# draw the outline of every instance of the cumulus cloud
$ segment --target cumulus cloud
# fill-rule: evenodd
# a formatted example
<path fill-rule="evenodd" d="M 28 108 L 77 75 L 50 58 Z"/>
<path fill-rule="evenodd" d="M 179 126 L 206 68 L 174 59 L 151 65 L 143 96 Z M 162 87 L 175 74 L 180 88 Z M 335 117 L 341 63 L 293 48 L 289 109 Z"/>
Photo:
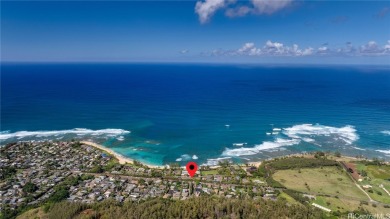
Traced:
<path fill-rule="evenodd" d="M 354 47 L 351 42 L 347 42 L 344 47 L 338 48 L 332 48 L 326 43 L 323 44 L 315 49 L 313 47 L 301 48 L 297 44 L 293 44 L 290 46 L 284 44 L 280 42 L 274 42 L 268 39 L 263 46 L 258 47 L 255 43 L 251 42 L 244 43 L 240 48 L 233 50 L 226 50 L 220 49 L 214 50 L 210 52 L 203 53 L 203 55 L 222 56 L 288 56 L 292 57 L 307 56 L 371 56 L 390 55 L 390 40 L 383 46 L 378 45 L 375 41 L 370 41 L 366 44 L 359 47 Z"/>
<path fill-rule="evenodd" d="M 390 40 L 388 40 L 387 43 L 384 48 L 386 52 L 390 52 Z"/>
<path fill-rule="evenodd" d="M 330 52 L 329 48 L 326 46 L 322 46 L 318 48 L 317 51 L 318 54 L 326 54 Z"/>
<path fill-rule="evenodd" d="M 256 48 L 254 43 L 245 43 L 242 47 L 237 50 L 238 55 L 239 54 L 256 55 L 260 53 L 261 52 L 260 49 Z"/>
<path fill-rule="evenodd" d="M 185 54 L 189 53 L 189 50 L 188 49 L 184 49 L 180 51 L 181 54 Z"/>
<path fill-rule="evenodd" d="M 356 54 L 356 49 L 352 44 L 351 42 L 346 42 L 345 45 L 345 47 L 339 48 L 337 49 L 337 53 L 340 54 L 347 55 L 351 55 Z"/>
<path fill-rule="evenodd" d="M 195 11 L 198 15 L 201 23 L 205 23 L 209 21 L 212 16 L 214 15 L 217 10 L 224 9 L 226 16 L 231 17 L 244 16 L 248 14 L 271 14 L 276 12 L 290 5 L 293 0 L 252 0 L 244 3 L 239 1 L 239 4 L 235 4 L 238 2 L 235 0 L 198 0 L 195 6 Z"/>
<path fill-rule="evenodd" d="M 307 55 L 312 55 L 314 50 L 313 48 L 309 47 L 310 48 L 305 48 L 307 49 L 303 50 L 302 55 L 306 56 Z"/>
<path fill-rule="evenodd" d="M 390 40 L 388 40 L 386 45 L 383 46 L 383 47 L 379 45 L 374 41 L 370 41 L 366 44 L 361 46 L 360 49 L 360 54 L 363 55 L 370 55 L 374 56 L 385 55 L 390 55 Z"/>
<path fill-rule="evenodd" d="M 264 14 L 271 14 L 286 7 L 287 6 L 293 1 L 291 0 L 252 0 L 252 2 L 254 6 L 257 13 Z"/>
<path fill-rule="evenodd" d="M 216 11 L 221 8 L 225 7 L 226 1 L 227 0 L 206 0 L 203 2 L 204 1 L 200 1 L 196 2 L 195 8 L 195 12 L 197 13 L 199 17 L 199 21 L 202 23 L 205 23 L 209 21 L 209 20 Z"/>
<path fill-rule="evenodd" d="M 282 43 L 278 42 L 273 42 L 269 40 L 261 47 L 256 47 L 256 46 L 253 42 L 247 43 L 246 43 L 240 48 L 236 50 L 229 51 L 225 51 L 224 55 L 225 54 L 234 55 L 242 55 L 257 56 L 261 55 L 266 56 L 304 56 L 309 55 L 313 53 L 313 48 L 310 47 L 305 49 L 301 49 L 297 44 L 293 44 L 292 46 L 287 46 Z"/>
<path fill-rule="evenodd" d="M 226 16 L 231 17 L 236 17 L 245 16 L 245 15 L 253 12 L 253 8 L 252 8 L 248 6 L 237 6 L 239 7 L 229 8 L 227 9 L 225 13 Z"/>
<path fill-rule="evenodd" d="M 278 42 L 273 42 L 269 40 L 268 40 L 263 48 L 263 50 L 265 53 L 272 54 L 284 54 L 286 50 L 288 50 L 289 49 L 285 48 L 283 44 Z"/>

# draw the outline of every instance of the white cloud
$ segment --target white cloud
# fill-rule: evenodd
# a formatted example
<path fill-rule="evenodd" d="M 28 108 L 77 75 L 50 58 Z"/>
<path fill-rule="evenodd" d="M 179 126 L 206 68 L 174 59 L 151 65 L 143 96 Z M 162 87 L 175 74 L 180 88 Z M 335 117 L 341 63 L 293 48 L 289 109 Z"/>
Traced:
<path fill-rule="evenodd" d="M 195 12 L 198 14 L 200 22 L 203 23 L 204 23 L 208 22 L 212 15 L 219 9 L 225 7 L 225 0 L 205 0 L 204 2 L 200 1 L 197 2 L 195 6 Z"/>
<path fill-rule="evenodd" d="M 273 42 L 268 39 L 262 47 L 258 47 L 252 42 L 248 42 L 244 44 L 240 48 L 233 50 L 226 50 L 220 49 L 205 53 L 203 53 L 207 55 L 218 56 L 289 56 L 293 57 L 304 56 L 371 56 L 390 55 L 390 40 L 383 46 L 378 45 L 375 41 L 371 41 L 357 49 L 349 42 L 346 43 L 345 47 L 339 48 L 330 48 L 328 44 L 324 44 L 316 49 L 313 49 L 313 47 L 309 47 L 302 49 L 296 44 L 292 44 L 292 46 L 288 46 L 280 42 Z"/>
<path fill-rule="evenodd" d="M 308 48 L 304 50 L 303 49 L 302 55 L 306 56 L 307 55 L 312 55 L 314 50 L 314 49 L 310 47 Z"/>
<path fill-rule="evenodd" d="M 388 40 L 387 43 L 384 48 L 386 51 L 390 51 L 390 40 Z"/>
<path fill-rule="evenodd" d="M 195 11 L 198 15 L 201 23 L 205 23 L 209 21 L 212 16 L 214 15 L 217 10 L 222 9 L 226 9 L 225 14 L 226 16 L 231 17 L 244 16 L 248 14 L 271 14 L 283 9 L 289 6 L 293 0 L 252 0 L 243 5 L 241 1 L 239 5 L 234 5 L 236 2 L 236 0 L 198 0 L 195 6 Z M 233 5 L 232 6 L 228 8 L 229 5 Z"/>
<path fill-rule="evenodd" d="M 330 49 L 326 46 L 322 46 L 318 48 L 317 51 L 318 54 L 325 55 L 330 53 Z"/>
<path fill-rule="evenodd" d="M 259 48 L 255 46 L 254 42 L 246 43 L 240 48 L 234 51 L 227 51 L 223 54 L 228 55 L 238 55 L 261 56 L 259 55 L 266 56 L 304 56 L 309 55 L 313 53 L 313 49 L 309 47 L 303 50 L 299 48 L 298 44 L 294 44 L 290 47 L 286 46 L 282 43 L 278 42 L 273 42 L 269 40 L 268 40 L 263 47 Z"/>
<path fill-rule="evenodd" d="M 370 41 L 365 45 L 361 46 L 360 51 L 363 53 L 377 53 L 380 49 L 375 41 Z"/>
<path fill-rule="evenodd" d="M 274 42 L 268 40 L 263 48 L 263 50 L 265 53 L 272 54 L 284 54 L 286 51 L 286 49 L 282 43 Z"/>
<path fill-rule="evenodd" d="M 386 44 L 382 47 L 378 45 L 375 41 L 370 41 L 366 44 L 360 47 L 360 55 L 370 55 L 374 56 L 383 55 L 389 55 L 390 53 L 390 40 L 388 40 Z"/>
<path fill-rule="evenodd" d="M 256 55 L 260 53 L 261 51 L 260 49 L 256 48 L 254 43 L 245 43 L 242 47 L 237 50 L 237 53 L 243 55 L 243 54 L 248 55 Z"/>
<path fill-rule="evenodd" d="M 181 54 L 185 54 L 189 53 L 189 50 L 188 49 L 184 49 L 180 51 Z"/>
<path fill-rule="evenodd" d="M 353 46 L 351 42 L 347 42 L 345 46 L 345 47 L 337 49 L 337 53 L 341 55 L 346 55 L 350 56 L 351 55 L 355 55 L 357 51 L 355 47 Z"/>
<path fill-rule="evenodd" d="M 227 9 L 225 13 L 226 16 L 231 17 L 236 17 L 245 16 L 247 14 L 251 13 L 253 10 L 253 8 L 246 6 L 238 6 L 240 7 L 231 8 Z"/>
<path fill-rule="evenodd" d="M 284 8 L 288 6 L 293 1 L 291 0 L 252 0 L 252 5 L 253 3 L 256 12 L 262 14 L 271 14 Z"/>

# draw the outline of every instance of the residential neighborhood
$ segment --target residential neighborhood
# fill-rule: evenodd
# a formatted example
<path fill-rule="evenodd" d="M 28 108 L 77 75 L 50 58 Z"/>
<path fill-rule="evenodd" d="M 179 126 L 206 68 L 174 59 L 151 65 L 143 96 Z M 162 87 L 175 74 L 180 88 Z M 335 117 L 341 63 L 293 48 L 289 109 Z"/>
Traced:
<path fill-rule="evenodd" d="M 134 164 L 122 165 L 116 162 L 115 158 L 96 148 L 76 142 L 63 142 L 46 141 L 42 142 L 20 142 L 7 145 L 1 149 L 0 167 L 4 170 L 1 174 L 0 194 L 1 200 L 1 209 L 8 207 L 14 209 L 20 206 L 38 204 L 46 201 L 54 194 L 57 188 L 64 184 L 68 185 L 66 200 L 74 202 L 92 203 L 114 198 L 118 202 L 144 200 L 155 197 L 161 197 L 167 199 L 182 200 L 203 195 L 216 195 L 231 198 L 238 198 L 248 196 L 255 198 L 275 198 L 274 189 L 266 187 L 265 183 L 257 179 L 242 177 L 249 173 L 244 168 L 237 166 L 224 167 L 220 170 L 203 167 L 197 171 L 194 178 L 190 178 L 187 172 L 180 167 L 151 168 L 138 162 Z M 252 167 L 247 169 L 252 171 L 256 167 Z M 33 189 L 25 189 L 29 186 Z M 227 176 L 224 172 L 228 172 Z M 72 183 L 68 183 L 69 179 Z"/>

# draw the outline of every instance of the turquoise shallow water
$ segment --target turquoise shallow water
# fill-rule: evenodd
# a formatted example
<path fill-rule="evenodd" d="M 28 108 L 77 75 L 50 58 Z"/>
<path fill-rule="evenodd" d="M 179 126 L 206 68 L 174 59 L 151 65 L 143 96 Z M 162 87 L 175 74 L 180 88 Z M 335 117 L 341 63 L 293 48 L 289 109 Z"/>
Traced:
<path fill-rule="evenodd" d="M 229 65 L 96 64 L 2 64 L 1 75 L 1 144 L 17 140 L 66 139 L 74 138 L 91 139 L 99 142 L 126 156 L 154 164 L 164 164 L 176 161 L 184 163 L 190 160 L 211 164 L 216 163 L 220 159 L 231 159 L 242 162 L 298 152 L 320 150 L 337 150 L 350 155 L 362 155 L 390 160 L 390 71 L 388 67 L 284 67 Z"/>

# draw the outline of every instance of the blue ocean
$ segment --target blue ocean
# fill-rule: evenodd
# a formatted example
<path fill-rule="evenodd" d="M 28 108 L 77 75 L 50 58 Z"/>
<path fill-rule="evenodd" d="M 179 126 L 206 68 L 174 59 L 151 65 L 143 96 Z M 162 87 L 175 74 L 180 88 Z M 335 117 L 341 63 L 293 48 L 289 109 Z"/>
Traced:
<path fill-rule="evenodd" d="M 213 165 L 224 159 L 240 162 L 262 160 L 272 157 L 302 152 L 319 151 L 338 151 L 345 155 L 375 157 L 390 160 L 390 68 L 386 66 L 269 66 L 243 65 L 180 64 L 25 64 L 3 63 L 1 67 L 1 145 L 18 140 L 53 140 L 84 139 L 98 142 L 124 155 L 150 164 L 161 165 L 179 161 L 183 165 L 191 159 L 201 164 Z"/>

